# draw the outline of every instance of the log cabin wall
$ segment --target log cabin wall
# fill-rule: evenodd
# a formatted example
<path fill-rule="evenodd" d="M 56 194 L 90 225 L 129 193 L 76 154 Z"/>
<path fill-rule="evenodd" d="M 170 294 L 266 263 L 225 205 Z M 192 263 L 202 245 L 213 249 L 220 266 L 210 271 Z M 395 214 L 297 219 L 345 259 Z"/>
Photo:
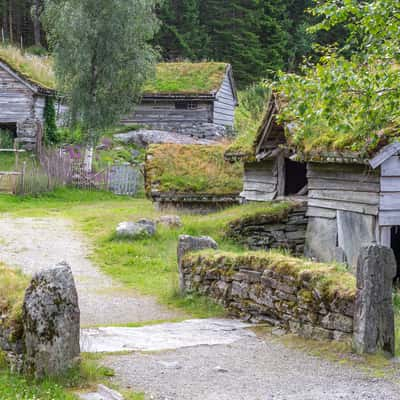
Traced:
<path fill-rule="evenodd" d="M 276 160 L 270 160 L 266 161 L 249 163 L 245 163 L 244 174 L 244 187 L 241 196 L 249 201 L 268 201 L 272 200 L 277 196 L 278 184 L 278 177 L 276 165 Z"/>
<path fill-rule="evenodd" d="M 355 269 L 360 248 L 371 243 L 377 239 L 377 219 L 379 212 L 379 204 L 380 180 L 379 173 L 364 165 L 327 164 L 309 163 L 307 172 L 309 193 L 308 210 L 309 223 L 307 233 L 305 255 L 320 261 L 329 262 L 334 260 L 347 263 L 353 270 Z"/>
<path fill-rule="evenodd" d="M 36 144 L 36 140 L 38 124 L 43 124 L 43 113 L 45 101 L 45 97 L 41 95 L 35 94 L 33 90 L 20 79 L 15 76 L 6 69 L 0 66 L 0 129 L 2 124 L 15 124 L 16 128 L 16 134 L 22 145 L 29 149 L 33 149 Z"/>

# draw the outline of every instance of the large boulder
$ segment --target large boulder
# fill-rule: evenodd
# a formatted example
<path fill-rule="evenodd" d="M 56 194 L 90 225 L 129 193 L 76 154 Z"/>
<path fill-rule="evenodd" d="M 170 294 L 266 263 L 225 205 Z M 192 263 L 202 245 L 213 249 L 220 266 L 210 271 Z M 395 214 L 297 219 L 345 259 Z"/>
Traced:
<path fill-rule="evenodd" d="M 158 224 L 161 225 L 171 228 L 179 228 L 183 225 L 180 217 L 176 215 L 166 215 L 158 218 L 157 221 Z"/>
<path fill-rule="evenodd" d="M 192 251 L 197 251 L 205 249 L 218 249 L 218 245 L 215 240 L 210 237 L 206 236 L 197 237 L 186 235 L 180 235 L 179 238 L 177 251 L 178 259 L 179 279 L 180 289 L 183 294 L 186 290 L 184 276 L 184 272 L 182 266 L 182 260 L 185 254 Z"/>
<path fill-rule="evenodd" d="M 155 235 L 156 231 L 156 225 L 153 221 L 146 219 L 142 219 L 136 222 L 123 222 L 118 225 L 116 229 L 116 236 L 119 238 L 137 238 L 145 236 L 151 236 Z"/>
<path fill-rule="evenodd" d="M 69 369 L 79 362 L 80 350 L 80 314 L 77 291 L 71 269 L 66 263 L 60 263 L 53 268 L 36 274 L 33 278 L 25 294 L 23 309 L 24 338 L 26 351 L 25 368 L 37 378 L 62 375 Z"/>

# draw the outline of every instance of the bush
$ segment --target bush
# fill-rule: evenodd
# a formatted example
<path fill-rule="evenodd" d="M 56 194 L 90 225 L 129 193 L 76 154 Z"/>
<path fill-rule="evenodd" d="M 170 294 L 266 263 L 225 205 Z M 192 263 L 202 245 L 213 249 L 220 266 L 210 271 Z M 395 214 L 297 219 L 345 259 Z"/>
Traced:
<path fill-rule="evenodd" d="M 14 133 L 8 130 L 4 129 L 0 129 L 0 148 L 7 149 L 12 149 L 14 146 Z"/>
<path fill-rule="evenodd" d="M 57 144 L 59 140 L 57 127 L 56 120 L 56 114 L 54 102 L 54 97 L 46 97 L 44 112 L 44 141 L 46 145 Z"/>

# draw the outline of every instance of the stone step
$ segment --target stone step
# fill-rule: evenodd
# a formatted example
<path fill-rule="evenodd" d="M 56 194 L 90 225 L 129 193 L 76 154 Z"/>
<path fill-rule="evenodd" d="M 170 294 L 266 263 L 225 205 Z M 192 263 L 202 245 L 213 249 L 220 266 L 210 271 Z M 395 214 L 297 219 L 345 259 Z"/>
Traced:
<path fill-rule="evenodd" d="M 79 395 L 79 398 L 83 400 L 124 400 L 124 397 L 119 393 L 105 386 L 100 384 L 98 388 L 97 392 L 88 393 L 82 394 Z"/>

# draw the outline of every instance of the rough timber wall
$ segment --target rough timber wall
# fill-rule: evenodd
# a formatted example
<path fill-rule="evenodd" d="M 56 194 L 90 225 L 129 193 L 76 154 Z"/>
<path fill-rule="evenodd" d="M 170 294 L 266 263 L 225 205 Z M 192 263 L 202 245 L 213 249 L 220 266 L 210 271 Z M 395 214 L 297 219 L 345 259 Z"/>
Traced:
<path fill-rule="evenodd" d="M 268 201 L 272 200 L 276 197 L 278 182 L 277 171 L 275 167 L 275 161 L 271 160 L 272 161 L 265 161 L 245 164 L 244 175 L 244 187 L 241 196 L 250 201 Z"/>
<path fill-rule="evenodd" d="M 324 164 L 308 163 L 308 185 L 309 191 L 308 210 L 307 214 L 309 218 L 306 243 L 306 256 L 314 258 L 319 261 L 329 262 L 335 260 L 346 263 L 355 270 L 360 248 L 373 242 L 376 237 L 376 221 L 378 213 L 380 184 L 378 174 L 367 167 L 362 165 Z"/>

